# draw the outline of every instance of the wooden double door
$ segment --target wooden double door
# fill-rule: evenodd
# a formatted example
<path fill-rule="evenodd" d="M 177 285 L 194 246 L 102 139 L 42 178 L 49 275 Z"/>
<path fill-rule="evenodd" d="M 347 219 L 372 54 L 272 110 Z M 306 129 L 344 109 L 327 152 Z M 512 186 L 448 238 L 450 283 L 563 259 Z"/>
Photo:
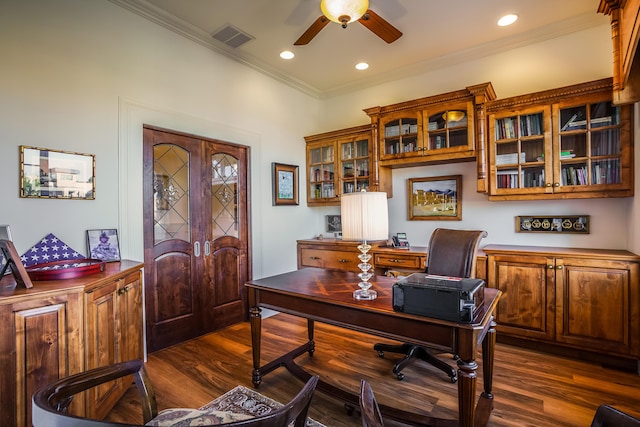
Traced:
<path fill-rule="evenodd" d="M 145 301 L 147 349 L 151 352 L 244 320 L 247 316 L 247 304 L 244 283 L 251 279 L 250 262 L 247 170 L 249 159 L 249 147 L 200 137 L 145 125 L 143 141 L 144 181 L 144 223 Z"/>

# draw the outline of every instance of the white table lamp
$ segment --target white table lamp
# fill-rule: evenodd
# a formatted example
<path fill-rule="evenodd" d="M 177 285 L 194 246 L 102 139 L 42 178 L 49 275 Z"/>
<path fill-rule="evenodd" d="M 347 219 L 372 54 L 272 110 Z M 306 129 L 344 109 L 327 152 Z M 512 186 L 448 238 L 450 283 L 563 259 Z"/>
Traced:
<path fill-rule="evenodd" d="M 361 288 L 353 292 L 354 298 L 360 300 L 374 300 L 377 296 L 376 291 L 370 289 L 371 285 L 368 281 L 374 275 L 371 271 L 372 265 L 368 263 L 372 256 L 368 253 L 371 247 L 366 240 L 388 240 L 388 217 L 387 194 L 383 192 L 362 192 L 349 193 L 341 195 L 342 240 L 363 241 L 358 247 L 361 253 L 357 256 L 361 262 L 358 266 L 362 272 L 358 275 L 362 281 L 357 285 Z"/>

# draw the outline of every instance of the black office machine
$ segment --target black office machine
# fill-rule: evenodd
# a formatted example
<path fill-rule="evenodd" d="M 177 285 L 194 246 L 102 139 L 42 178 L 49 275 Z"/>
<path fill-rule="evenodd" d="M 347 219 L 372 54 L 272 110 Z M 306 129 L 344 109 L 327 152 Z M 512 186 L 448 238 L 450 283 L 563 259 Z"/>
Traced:
<path fill-rule="evenodd" d="M 421 273 L 415 273 L 397 281 L 392 287 L 393 303 L 393 309 L 397 311 L 452 321 L 468 323 L 472 322 L 477 309 L 481 307 L 483 302 L 485 281 L 481 279 L 451 277 L 432 275 Z"/>

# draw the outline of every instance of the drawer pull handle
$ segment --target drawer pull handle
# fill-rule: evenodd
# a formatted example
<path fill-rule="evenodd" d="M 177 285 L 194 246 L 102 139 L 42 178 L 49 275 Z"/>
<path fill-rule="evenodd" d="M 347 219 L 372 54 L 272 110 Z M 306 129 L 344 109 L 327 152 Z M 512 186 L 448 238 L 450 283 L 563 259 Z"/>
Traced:
<path fill-rule="evenodd" d="M 402 261 L 398 259 L 391 259 L 390 262 L 398 263 Z"/>
<path fill-rule="evenodd" d="M 351 261 L 344 259 L 340 259 L 339 262 L 342 263 L 347 263 Z"/>
<path fill-rule="evenodd" d="M 321 257 L 313 256 L 309 258 L 312 260 L 319 260 L 320 258 Z"/>

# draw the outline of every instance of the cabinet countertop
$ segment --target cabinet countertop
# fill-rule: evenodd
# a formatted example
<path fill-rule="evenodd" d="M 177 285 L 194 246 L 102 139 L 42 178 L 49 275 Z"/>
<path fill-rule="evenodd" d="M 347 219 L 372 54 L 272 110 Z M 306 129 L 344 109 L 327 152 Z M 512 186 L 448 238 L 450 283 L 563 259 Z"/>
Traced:
<path fill-rule="evenodd" d="M 483 247 L 482 250 L 488 255 L 495 255 L 506 254 L 510 255 L 517 254 L 524 254 L 528 255 L 533 254 L 545 256 L 551 256 L 591 258 L 621 260 L 635 262 L 640 262 L 640 255 L 638 255 L 626 250 L 587 248 L 553 247 L 539 246 L 509 245 L 491 244 Z"/>
<path fill-rule="evenodd" d="M 111 280 L 112 277 L 119 274 L 125 274 L 142 268 L 143 263 L 137 261 L 127 260 L 123 260 L 118 262 L 112 262 L 106 263 L 104 271 L 97 273 L 70 279 L 41 281 L 33 281 L 33 287 L 28 289 L 21 286 L 17 286 L 13 275 L 9 274 L 0 280 L 0 304 L 5 304 L 13 302 L 18 298 L 22 298 L 30 296 L 41 296 L 46 293 L 73 292 L 83 292 L 90 284 L 92 288 L 100 285 L 104 282 Z"/>

